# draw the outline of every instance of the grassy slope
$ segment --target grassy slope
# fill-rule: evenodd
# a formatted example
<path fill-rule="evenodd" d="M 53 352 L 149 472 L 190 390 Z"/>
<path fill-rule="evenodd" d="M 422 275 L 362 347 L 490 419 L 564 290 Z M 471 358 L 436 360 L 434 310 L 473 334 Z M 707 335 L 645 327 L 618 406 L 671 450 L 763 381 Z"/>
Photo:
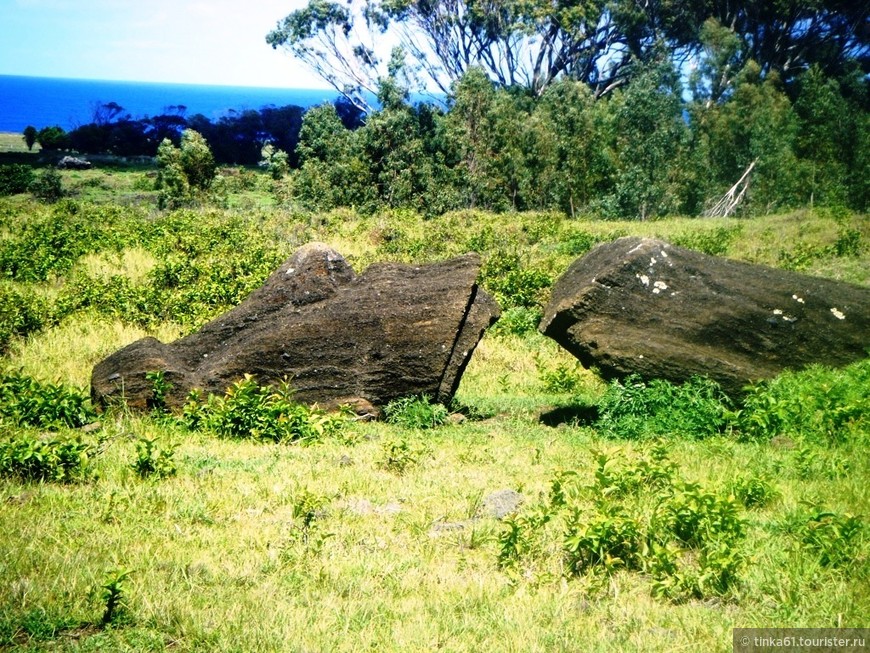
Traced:
<path fill-rule="evenodd" d="M 577 470 L 583 483 L 591 483 L 595 450 L 622 451 L 630 460 L 642 445 L 609 440 L 587 427 L 541 425 L 540 412 L 571 398 L 548 393 L 541 374 L 574 363 L 551 342 L 539 336 L 485 336 L 462 381 L 459 398 L 490 417 L 421 433 L 383 424 L 355 424 L 342 436 L 308 447 L 231 442 L 183 432 L 146 418 L 118 415 L 103 425 L 104 453 L 95 460 L 95 479 L 70 487 L 0 480 L 0 645 L 26 650 L 409 651 L 729 651 L 734 626 L 865 626 L 870 603 L 866 544 L 857 547 L 853 565 L 829 569 L 801 545 L 791 526 L 816 507 L 867 516 L 870 475 L 866 436 L 837 446 L 801 442 L 743 443 L 724 436 L 698 442 L 676 438 L 667 445 L 682 478 L 719 490 L 738 475 L 750 473 L 771 481 L 779 497 L 766 508 L 746 512 L 748 565 L 736 597 L 674 603 L 651 597 L 650 578 L 632 571 L 565 579 L 558 532 L 512 574 L 497 566 L 499 523 L 487 517 L 470 523 L 486 493 L 505 488 L 520 490 L 530 505 L 545 497 L 557 470 Z M 424 258 L 452 253 L 415 251 L 415 241 L 433 235 L 460 248 L 465 237 L 488 227 L 523 244 L 530 263 L 558 274 L 574 257 L 558 245 L 577 233 L 611 235 L 626 233 L 674 237 L 740 226 L 727 248 L 728 256 L 771 264 L 782 262 L 781 252 L 809 252 L 800 263 L 808 272 L 870 284 L 868 252 L 857 258 L 813 255 L 810 247 L 834 244 L 842 227 L 831 214 L 807 212 L 742 221 L 671 220 L 651 223 L 569 222 L 541 216 L 490 216 L 465 212 L 424 224 L 400 213 L 364 219 L 343 212 L 319 217 L 267 206 L 266 197 L 250 192 L 245 200 L 259 229 L 275 236 L 287 251 L 310 238 L 323 239 L 354 258 L 356 267 L 378 258 Z M 102 318 L 81 315 L 13 346 L 8 362 L 36 376 L 85 385 L 91 365 L 105 354 L 146 332 Z M 162 444 L 177 443 L 178 475 L 159 481 L 141 481 L 131 469 L 137 436 L 159 437 Z M 103 174 L 65 173 L 65 182 L 102 199 L 120 189 L 144 188 L 140 172 Z M 105 606 L 101 586 L 117 567 L 133 571 L 124 589 L 128 615 L 110 629 L 95 628 Z M 154 262 L 145 251 L 130 251 L 123 255 L 91 256 L 79 265 L 143 276 Z M 402 475 L 382 469 L 385 446 L 399 437 L 426 449 Z M 293 510 L 308 492 L 320 498 L 323 506 L 306 534 Z M 582 394 L 593 399 L 603 388 L 589 372 L 577 371 Z M 3 206 L 18 217 L 35 210 L 25 198 L 12 198 Z M 182 329 L 165 323 L 156 334 L 170 340 Z M 850 224 L 870 240 L 866 218 L 854 217 Z M 386 232 L 404 247 L 391 254 L 383 247 Z"/>

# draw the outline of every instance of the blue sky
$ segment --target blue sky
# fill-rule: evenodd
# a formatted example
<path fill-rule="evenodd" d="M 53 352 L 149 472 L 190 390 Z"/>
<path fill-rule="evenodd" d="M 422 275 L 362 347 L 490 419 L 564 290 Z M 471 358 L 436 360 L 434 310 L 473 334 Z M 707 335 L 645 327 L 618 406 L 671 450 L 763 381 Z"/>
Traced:
<path fill-rule="evenodd" d="M 265 36 L 284 16 L 306 4 L 306 0 L 0 0 L 0 74 L 52 77 L 305 88 L 328 88 L 327 84 L 284 51 L 273 49 L 265 43 Z"/>

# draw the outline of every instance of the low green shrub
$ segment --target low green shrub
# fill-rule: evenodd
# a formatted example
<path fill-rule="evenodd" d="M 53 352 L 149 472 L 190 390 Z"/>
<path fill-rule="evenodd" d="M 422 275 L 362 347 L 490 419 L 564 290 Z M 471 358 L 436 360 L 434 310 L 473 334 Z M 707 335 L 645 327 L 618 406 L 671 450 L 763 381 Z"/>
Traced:
<path fill-rule="evenodd" d="M 678 477 L 676 467 L 668 458 L 664 446 L 658 443 L 628 457 L 622 449 L 609 452 L 595 452 L 596 467 L 594 483 L 584 485 L 581 474 L 570 470 L 557 472 L 552 480 L 548 501 L 525 507 L 519 515 L 505 522 L 499 537 L 498 566 L 512 574 L 524 562 L 530 570 L 541 565 L 541 559 L 553 553 L 552 534 L 561 530 L 560 547 L 566 575 L 575 576 L 622 570 L 645 572 L 652 577 L 652 595 L 674 601 L 731 595 L 739 585 L 740 574 L 747 561 L 741 545 L 746 525 L 741 506 L 733 496 L 712 492 Z"/>
<path fill-rule="evenodd" d="M 413 441 L 406 438 L 390 438 L 383 441 L 381 448 L 381 454 L 378 466 L 383 469 L 400 475 L 405 473 L 408 469 L 417 465 L 429 453 L 429 449 L 422 443 Z"/>
<path fill-rule="evenodd" d="M 857 437 L 866 437 L 870 415 L 870 358 L 837 370 L 816 365 L 801 371 L 787 371 L 773 379 L 759 383 L 748 389 L 736 420 L 742 439 L 765 440 L 781 435 L 821 444 L 844 442 Z"/>
<path fill-rule="evenodd" d="M 497 250 L 487 258 L 481 268 L 480 277 L 483 287 L 493 295 L 503 309 L 518 307 L 532 308 L 539 307 L 545 303 L 547 294 L 553 282 L 553 278 L 549 273 L 537 268 L 524 265 L 519 254 L 513 253 L 503 250 Z"/>
<path fill-rule="evenodd" d="M 538 308 L 531 308 L 520 306 L 515 306 L 507 309 L 502 313 L 498 321 L 489 329 L 489 333 L 498 336 L 510 335 L 523 336 L 537 331 L 537 328 L 542 318 L 542 311 Z"/>
<path fill-rule="evenodd" d="M 42 439 L 29 433 L 20 433 L 0 443 L 0 476 L 16 478 L 25 481 L 54 482 L 67 483 L 81 480 L 87 476 L 89 456 L 94 447 L 78 438 L 64 438 Z"/>
<path fill-rule="evenodd" d="M 575 394 L 579 392 L 585 384 L 583 378 L 579 373 L 581 368 L 580 364 L 576 363 L 569 365 L 562 363 L 558 364 L 555 368 L 548 368 L 542 365 L 540 361 L 537 361 L 538 373 L 540 380 L 545 392 L 552 394 Z"/>
<path fill-rule="evenodd" d="M 105 581 L 101 586 L 101 594 L 104 605 L 103 613 L 100 623 L 101 628 L 113 625 L 117 626 L 129 622 L 131 618 L 126 600 L 127 583 L 132 572 L 126 569 L 120 568 L 108 571 Z"/>
<path fill-rule="evenodd" d="M 763 478 L 752 476 L 738 476 L 728 485 L 728 489 L 743 506 L 750 509 L 757 508 L 762 508 L 768 505 L 776 498 L 778 493 L 771 483 Z"/>
<path fill-rule="evenodd" d="M 674 235 L 668 239 L 672 244 L 689 249 L 695 250 L 713 256 L 721 256 L 726 255 L 731 244 L 741 234 L 743 229 L 742 225 L 737 225 L 730 227 L 719 227 L 707 230 L 692 231 Z"/>
<path fill-rule="evenodd" d="M 62 183 L 62 178 L 59 172 L 53 168 L 46 168 L 36 177 L 29 187 L 30 192 L 38 199 L 44 202 L 51 203 L 59 201 L 66 193 Z"/>
<path fill-rule="evenodd" d="M 819 511 L 808 518 L 799 533 L 803 546 L 819 555 L 819 564 L 828 567 L 842 567 L 862 562 L 862 554 L 861 549 L 864 537 L 865 525 L 859 517 L 849 514 L 839 514 L 827 511 Z"/>
<path fill-rule="evenodd" d="M 27 293 L 21 291 L 12 284 L 0 282 L 0 354 L 5 352 L 11 339 L 15 336 L 26 336 L 32 333 L 37 332 L 49 324 L 53 320 L 48 304 L 33 292 Z"/>
<path fill-rule="evenodd" d="M 826 245 L 801 241 L 795 244 L 790 250 L 780 249 L 778 256 L 778 263 L 782 268 L 798 271 L 806 270 L 817 262 L 831 259 L 836 257 L 845 258 L 855 258 L 861 255 L 865 246 L 862 234 L 859 230 L 841 225 L 837 237 L 834 242 Z"/>
<path fill-rule="evenodd" d="M 178 470 L 173 456 L 177 445 L 171 445 L 166 448 L 158 447 L 157 438 L 139 437 L 136 442 L 136 457 L 131 466 L 140 478 L 160 479 L 175 475 Z"/>
<path fill-rule="evenodd" d="M 591 249 L 597 244 L 606 240 L 598 235 L 589 233 L 581 230 L 572 233 L 561 239 L 557 247 L 558 253 L 568 255 L 579 256 L 584 254 Z"/>
<path fill-rule="evenodd" d="M 388 423 L 411 429 L 429 429 L 438 427 L 446 423 L 449 413 L 446 407 L 439 403 L 432 402 L 430 397 L 425 394 L 421 396 L 410 396 L 394 400 L 388 403 L 384 410 L 385 416 Z"/>
<path fill-rule="evenodd" d="M 524 510 L 521 514 L 508 517 L 502 520 L 504 527 L 498 536 L 498 550 L 497 559 L 499 568 L 512 571 L 522 560 L 535 554 L 537 549 L 541 548 L 541 531 L 558 513 L 558 509 L 564 507 L 564 503 L 557 507 L 544 505 Z M 554 480 L 554 485 L 558 482 Z"/>
<path fill-rule="evenodd" d="M 275 388 L 259 385 L 250 374 L 228 387 L 223 396 L 211 395 L 204 401 L 200 392 L 192 391 L 183 409 L 182 422 L 190 429 L 211 431 L 222 437 L 280 442 L 300 441 L 305 442 L 314 441 L 340 431 L 345 419 L 339 415 L 333 415 L 292 401 L 292 389 L 286 381 Z"/>
<path fill-rule="evenodd" d="M 605 572 L 611 572 L 621 568 L 637 570 L 642 566 L 642 552 L 644 545 L 644 535 L 642 527 L 637 520 L 629 516 L 619 506 L 600 506 L 592 511 L 574 510 L 568 521 L 563 546 L 568 571 L 574 576 L 593 568 L 601 567 Z"/>
<path fill-rule="evenodd" d="M 682 483 L 659 505 L 654 518 L 655 529 L 666 539 L 675 538 L 680 544 L 690 547 L 701 547 L 710 542 L 724 538 L 734 540 L 743 536 L 744 521 L 740 515 L 740 508 L 735 498 L 728 496 L 720 496 L 702 489 L 699 485 L 691 483 Z"/>
<path fill-rule="evenodd" d="M 614 380 L 598 402 L 599 416 L 596 424 L 605 434 L 628 439 L 637 439 L 667 435 L 679 435 L 691 438 L 703 438 L 722 432 L 733 418 L 729 400 L 715 381 L 700 377 L 694 377 L 682 385 L 676 385 L 664 380 L 643 381 L 635 374 L 622 381 Z"/>
<path fill-rule="evenodd" d="M 117 208 L 103 208 L 67 200 L 32 218 L 17 224 L 14 235 L 8 239 L 0 240 L 0 275 L 16 281 L 35 282 L 48 280 L 52 275 L 60 275 L 69 271 L 81 256 L 111 248 L 118 248 L 126 237 L 122 214 Z"/>
<path fill-rule="evenodd" d="M 634 494 L 643 489 L 669 488 L 674 481 L 675 467 L 668 459 L 665 448 L 660 445 L 655 445 L 647 452 L 639 453 L 631 463 L 623 457 L 610 452 L 594 451 L 595 462 L 594 483 L 592 487 L 596 500 L 608 500 Z"/>
<path fill-rule="evenodd" d="M 7 420 L 17 426 L 32 426 L 44 429 L 78 428 L 94 421 L 98 418 L 90 403 L 89 397 L 79 390 L 62 384 L 44 383 L 19 372 L 7 371 L 0 373 L 0 418 Z"/>
<path fill-rule="evenodd" d="M 31 166 L 23 164 L 8 164 L 6 165 L 0 165 L 0 196 L 12 195 L 27 192 L 34 180 L 34 174 Z"/>

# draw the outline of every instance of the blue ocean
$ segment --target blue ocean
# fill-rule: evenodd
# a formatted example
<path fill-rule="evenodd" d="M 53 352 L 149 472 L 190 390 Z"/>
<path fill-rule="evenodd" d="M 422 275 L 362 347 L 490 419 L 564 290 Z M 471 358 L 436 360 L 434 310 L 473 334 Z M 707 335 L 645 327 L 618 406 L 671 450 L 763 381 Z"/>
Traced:
<path fill-rule="evenodd" d="M 95 107 L 114 101 L 135 119 L 164 114 L 168 107 L 184 105 L 186 117 L 202 114 L 213 121 L 233 111 L 258 110 L 265 106 L 297 105 L 307 107 L 334 100 L 338 95 L 335 91 L 302 89 L 245 87 L 87 80 L 0 75 L 0 132 L 21 132 L 28 124 L 38 128 L 57 125 L 67 130 L 92 122 Z"/>

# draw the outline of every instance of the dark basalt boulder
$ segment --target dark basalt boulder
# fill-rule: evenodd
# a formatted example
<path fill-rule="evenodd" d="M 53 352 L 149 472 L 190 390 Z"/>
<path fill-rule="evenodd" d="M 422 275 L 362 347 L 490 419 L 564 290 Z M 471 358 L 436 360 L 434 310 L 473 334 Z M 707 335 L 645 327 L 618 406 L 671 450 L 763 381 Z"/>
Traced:
<path fill-rule="evenodd" d="M 440 263 L 416 266 L 386 263 L 373 265 L 358 277 L 340 254 L 324 244 L 314 243 L 302 247 L 238 306 L 189 335 L 167 345 L 153 338 L 141 339 L 108 356 L 94 367 L 91 380 L 92 401 L 99 407 L 121 396 L 133 409 L 147 409 L 154 390 L 145 375 L 160 370 L 172 387 L 165 401 L 170 408 L 180 408 L 192 388 L 221 395 L 229 385 L 249 373 L 263 384 L 289 379 L 297 401 L 331 407 L 347 403 L 370 410 L 401 396 L 426 393 L 441 403 L 451 400 L 471 355 L 485 329 L 499 318 L 499 305 L 475 284 L 481 262 L 475 253 Z"/>
<path fill-rule="evenodd" d="M 748 383 L 772 377 L 789 368 L 799 369 L 815 363 L 839 367 L 865 358 L 870 342 L 870 288 L 710 256 L 653 239 L 631 237 L 600 245 L 575 262 L 556 283 L 539 329 L 579 358 L 585 367 L 596 367 L 606 379 L 622 378 L 635 373 L 646 379 L 660 378 L 680 383 L 695 375 L 704 375 L 718 381 L 728 395 L 738 398 Z"/>

